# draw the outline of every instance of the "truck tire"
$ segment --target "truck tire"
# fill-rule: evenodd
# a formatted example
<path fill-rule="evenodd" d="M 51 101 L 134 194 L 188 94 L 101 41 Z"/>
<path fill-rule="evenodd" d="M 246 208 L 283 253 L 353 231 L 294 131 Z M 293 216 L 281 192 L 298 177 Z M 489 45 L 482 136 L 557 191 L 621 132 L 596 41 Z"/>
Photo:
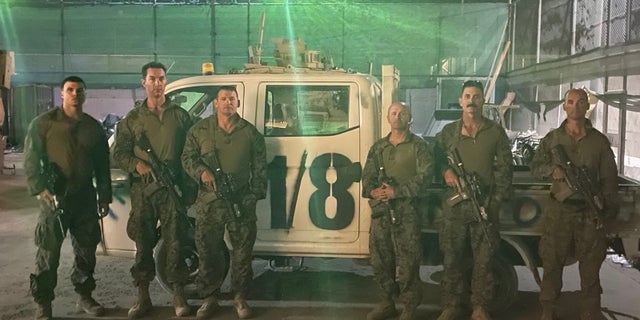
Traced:
<path fill-rule="evenodd" d="M 189 274 L 184 289 L 186 299 L 198 299 L 202 298 L 199 294 L 195 280 L 198 274 L 199 258 L 195 245 L 191 240 L 182 247 L 183 260 L 186 265 Z M 165 265 L 164 263 L 166 259 L 167 251 L 162 238 L 161 237 L 156 246 L 154 252 L 154 257 L 156 265 L 156 278 L 163 289 L 171 294 L 173 290 L 167 280 Z M 225 267 L 222 279 L 225 279 L 229 271 L 229 267 L 230 255 L 227 247 L 225 244 L 224 257 L 224 261 L 220 261 Z"/>
<path fill-rule="evenodd" d="M 498 252 L 494 260 L 493 269 L 495 286 L 493 299 L 487 308 L 493 312 L 499 313 L 507 309 L 514 301 L 517 296 L 518 290 L 518 279 L 516 271 L 513 265 Z"/>

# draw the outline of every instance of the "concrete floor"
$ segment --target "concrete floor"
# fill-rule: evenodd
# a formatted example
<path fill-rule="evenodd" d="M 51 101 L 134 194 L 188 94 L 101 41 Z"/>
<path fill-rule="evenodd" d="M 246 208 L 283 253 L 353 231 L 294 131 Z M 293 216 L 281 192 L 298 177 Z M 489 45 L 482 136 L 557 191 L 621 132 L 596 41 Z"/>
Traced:
<path fill-rule="evenodd" d="M 318 320 L 323 319 L 363 319 L 376 300 L 376 289 L 372 280 L 370 267 L 347 259 L 316 259 L 307 259 L 307 270 L 293 273 L 276 273 L 267 269 L 264 261 L 256 260 L 253 267 L 256 272 L 253 289 L 250 294 L 250 304 L 256 307 L 256 319 Z M 0 175 L 0 307 L 0 320 L 32 319 L 34 307 L 28 291 L 28 275 L 32 272 L 35 249 L 33 242 L 33 231 L 37 215 L 36 201 L 27 195 L 20 155 L 8 154 L 4 165 L 16 164 L 17 175 Z M 604 319 L 640 319 L 640 271 L 615 263 L 609 258 L 603 265 L 601 272 L 603 292 L 602 301 Z M 128 272 L 132 262 L 129 258 L 98 256 L 96 275 L 98 287 L 93 295 L 107 308 L 106 319 L 126 319 L 126 310 L 134 301 L 135 293 Z M 503 313 L 494 315 L 496 319 L 512 319 L 533 320 L 539 317 L 537 298 L 538 288 L 530 272 L 524 268 L 518 266 L 519 292 L 514 305 Z M 63 247 L 54 311 L 55 319 L 86 319 L 84 315 L 76 313 L 74 309 L 76 296 L 68 279 L 72 261 L 70 246 L 68 238 Z M 425 296 L 420 309 L 420 319 L 435 319 L 439 313 L 440 289 L 437 282 L 442 267 L 422 266 L 421 274 Z M 563 319 L 577 319 L 579 281 L 576 264 L 565 268 L 563 295 L 561 302 Z M 150 287 L 155 309 L 147 319 L 173 319 L 170 296 L 154 281 Z M 223 307 L 215 319 L 236 319 L 229 301 L 222 301 Z M 194 300 L 192 304 L 199 305 L 202 301 Z M 4 174 L 12 174 L 11 170 L 4 170 Z"/>

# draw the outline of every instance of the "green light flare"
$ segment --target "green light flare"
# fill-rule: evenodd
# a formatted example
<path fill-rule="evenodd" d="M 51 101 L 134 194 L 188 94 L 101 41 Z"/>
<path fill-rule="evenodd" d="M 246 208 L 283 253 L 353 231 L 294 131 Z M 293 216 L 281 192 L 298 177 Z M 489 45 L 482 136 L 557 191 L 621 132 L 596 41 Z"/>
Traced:
<path fill-rule="evenodd" d="M 0 49 L 7 50 L 16 48 L 12 48 L 17 38 L 15 31 L 12 14 L 11 16 L 10 3 L 12 1 L 4 1 L 0 3 L 0 30 L 2 33 L 2 37 L 0 40 Z"/>

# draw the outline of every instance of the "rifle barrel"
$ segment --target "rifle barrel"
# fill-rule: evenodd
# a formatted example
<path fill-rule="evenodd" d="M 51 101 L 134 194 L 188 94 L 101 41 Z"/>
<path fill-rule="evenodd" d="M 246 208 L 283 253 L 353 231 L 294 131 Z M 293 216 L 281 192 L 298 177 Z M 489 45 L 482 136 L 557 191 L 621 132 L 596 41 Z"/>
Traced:
<path fill-rule="evenodd" d="M 479 181 L 474 175 L 467 172 L 459 152 L 458 148 L 454 148 L 453 153 L 450 158 L 453 163 L 458 169 L 457 175 L 461 189 L 466 193 L 472 202 L 472 206 L 476 215 L 476 219 L 480 225 L 490 248 L 492 248 L 491 240 L 486 222 L 488 220 L 488 216 L 483 205 L 481 205 L 479 199 L 478 199 L 481 192 Z"/>

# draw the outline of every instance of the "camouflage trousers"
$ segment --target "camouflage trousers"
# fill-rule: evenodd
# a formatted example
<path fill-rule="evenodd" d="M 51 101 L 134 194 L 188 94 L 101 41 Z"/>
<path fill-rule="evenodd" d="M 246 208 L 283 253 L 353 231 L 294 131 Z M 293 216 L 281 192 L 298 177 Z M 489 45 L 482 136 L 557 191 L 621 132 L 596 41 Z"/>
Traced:
<path fill-rule="evenodd" d="M 539 253 L 542 259 L 544 269 L 540 297 L 541 305 L 554 308 L 561 291 L 563 269 L 567 258 L 575 256 L 579 262 L 579 271 L 581 282 L 581 299 L 583 311 L 600 311 L 600 297 L 602 290 L 600 284 L 599 271 L 606 255 L 607 243 L 605 229 L 597 230 L 594 221 L 586 217 L 586 206 L 573 206 L 557 203 L 544 213 L 543 224 L 544 228 L 539 248 Z"/>
<path fill-rule="evenodd" d="M 232 290 L 237 296 L 246 297 L 249 286 L 253 278 L 252 260 L 253 248 L 256 238 L 257 228 L 256 223 L 255 204 L 243 211 L 241 218 L 232 218 L 226 200 L 217 199 L 209 203 L 196 202 L 196 222 L 195 241 L 199 256 L 199 270 L 197 284 L 202 296 L 208 296 L 218 291 L 225 277 L 226 264 L 224 253 L 227 247 L 223 240 L 226 227 L 228 231 L 232 248 L 231 254 L 231 282 Z"/>
<path fill-rule="evenodd" d="M 57 271 L 60 261 L 60 250 L 67 231 L 70 235 L 74 254 L 74 261 L 70 278 L 76 292 L 80 294 L 90 294 L 95 288 L 94 272 L 96 261 L 95 251 L 101 238 L 97 212 L 97 204 L 95 190 L 88 186 L 84 191 L 69 195 L 60 200 L 60 207 L 64 213 L 58 216 L 44 201 L 40 201 L 40 212 L 35 231 L 35 243 L 37 247 L 35 267 L 35 272 L 30 275 L 30 290 L 34 299 L 38 304 L 54 300 L 54 289 L 57 284 Z"/>
<path fill-rule="evenodd" d="M 155 278 L 156 271 L 153 251 L 161 235 L 167 251 L 166 261 L 157 263 L 164 263 L 168 283 L 178 285 L 185 285 L 188 276 L 186 266 L 181 255 L 181 248 L 188 235 L 188 222 L 183 208 L 177 208 L 167 189 L 161 187 L 149 195 L 150 185 L 139 182 L 133 182 L 131 188 L 131 210 L 127 226 L 127 234 L 136 244 L 135 262 L 130 271 L 136 286 L 142 283 L 149 283 Z M 157 229 L 158 221 L 160 222 L 160 235 Z"/>
<path fill-rule="evenodd" d="M 422 289 L 419 274 L 419 270 L 422 254 L 422 248 L 420 240 L 420 220 L 415 209 L 409 200 L 405 199 L 392 200 L 391 205 L 394 209 L 394 214 L 397 223 L 392 223 L 389 213 L 371 220 L 369 247 L 370 253 L 370 262 L 373 268 L 374 278 L 381 290 L 383 299 L 390 299 L 397 295 L 406 305 L 415 306 L 420 304 L 422 297 Z M 396 278 L 396 268 L 398 269 Z"/>
<path fill-rule="evenodd" d="M 441 283 L 443 292 L 443 303 L 447 306 L 456 308 L 468 304 L 469 293 L 471 305 L 486 307 L 493 297 L 494 289 L 494 280 L 493 273 L 491 268 L 495 251 L 499 243 L 499 235 L 496 224 L 485 220 L 490 240 L 490 246 L 481 224 L 477 220 L 471 201 L 465 201 L 452 208 L 446 205 L 443 206 L 444 212 L 440 226 L 439 235 L 440 248 L 443 253 L 443 278 Z"/>

